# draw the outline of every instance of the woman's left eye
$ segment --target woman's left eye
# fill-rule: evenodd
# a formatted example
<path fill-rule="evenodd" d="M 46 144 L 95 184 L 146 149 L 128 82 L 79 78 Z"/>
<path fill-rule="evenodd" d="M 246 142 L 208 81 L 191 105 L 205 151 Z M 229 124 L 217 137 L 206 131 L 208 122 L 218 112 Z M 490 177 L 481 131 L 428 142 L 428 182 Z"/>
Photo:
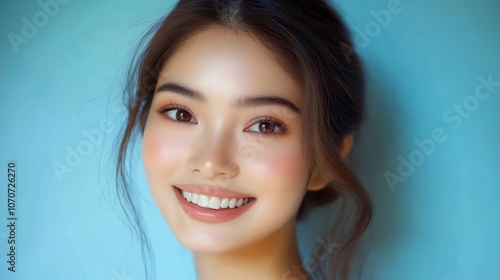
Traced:
<path fill-rule="evenodd" d="M 276 136 L 276 135 L 285 133 L 287 129 L 286 129 L 285 125 L 275 119 L 266 117 L 267 118 L 260 119 L 247 130 L 251 131 L 256 132 L 262 135 L 267 136 Z"/>

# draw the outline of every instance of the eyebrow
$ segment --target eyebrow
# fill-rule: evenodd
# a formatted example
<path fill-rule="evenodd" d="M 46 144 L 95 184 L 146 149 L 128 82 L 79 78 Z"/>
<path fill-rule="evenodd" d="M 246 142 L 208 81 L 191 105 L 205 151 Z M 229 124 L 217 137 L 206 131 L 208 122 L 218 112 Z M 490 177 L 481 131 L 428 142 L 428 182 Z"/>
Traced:
<path fill-rule="evenodd" d="M 301 110 L 295 105 L 287 99 L 274 95 L 268 95 L 264 96 L 239 96 L 233 101 L 231 105 L 233 109 L 253 107 L 268 105 L 276 105 L 284 107 L 288 109 L 297 114 L 301 114 Z M 209 105 L 208 98 L 204 94 L 200 92 L 179 84 L 171 82 L 166 82 L 168 83 L 163 84 L 157 88 L 156 93 L 165 92 L 170 92 L 178 94 L 186 97 L 197 102 L 207 105 Z"/>

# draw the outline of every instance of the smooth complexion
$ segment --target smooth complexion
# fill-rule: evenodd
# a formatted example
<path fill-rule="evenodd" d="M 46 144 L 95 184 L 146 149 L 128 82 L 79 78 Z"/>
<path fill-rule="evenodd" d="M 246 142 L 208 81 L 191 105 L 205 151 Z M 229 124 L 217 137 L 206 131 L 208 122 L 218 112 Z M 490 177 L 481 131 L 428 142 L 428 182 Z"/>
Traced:
<path fill-rule="evenodd" d="M 162 68 L 143 135 L 143 161 L 149 186 L 154 199 L 172 231 L 180 242 L 194 253 L 198 276 L 200 280 L 223 279 L 281 279 L 283 273 L 298 265 L 302 267 L 296 244 L 295 229 L 297 212 L 306 191 L 320 189 L 322 185 L 307 182 L 309 172 L 304 161 L 302 147 L 302 123 L 300 113 L 302 106 L 302 93 L 300 88 L 284 69 L 273 54 L 251 35 L 219 29 L 207 29 L 196 34 L 183 43 Z M 174 185 L 209 185 L 252 196 L 256 199 L 244 213 L 229 221 L 210 223 L 193 219 L 182 208 L 176 196 Z M 243 102 L 255 97 L 272 97 L 282 103 Z M 163 87 L 166 83 L 177 86 Z"/>

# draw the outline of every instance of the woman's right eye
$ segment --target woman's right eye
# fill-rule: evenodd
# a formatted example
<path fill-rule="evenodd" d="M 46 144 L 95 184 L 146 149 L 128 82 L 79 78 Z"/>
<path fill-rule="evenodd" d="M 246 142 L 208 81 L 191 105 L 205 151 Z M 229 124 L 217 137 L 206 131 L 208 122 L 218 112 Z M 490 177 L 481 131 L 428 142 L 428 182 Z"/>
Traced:
<path fill-rule="evenodd" d="M 183 122 L 191 122 L 192 117 L 190 113 L 184 110 L 180 109 L 175 109 L 171 110 L 168 110 L 166 114 L 171 118 L 174 120 L 180 121 Z"/>
<path fill-rule="evenodd" d="M 160 108 L 157 112 L 157 113 L 171 121 L 178 122 L 187 122 L 196 123 L 196 120 L 193 118 L 191 113 L 186 109 L 180 106 L 176 105 L 173 106 Z"/>

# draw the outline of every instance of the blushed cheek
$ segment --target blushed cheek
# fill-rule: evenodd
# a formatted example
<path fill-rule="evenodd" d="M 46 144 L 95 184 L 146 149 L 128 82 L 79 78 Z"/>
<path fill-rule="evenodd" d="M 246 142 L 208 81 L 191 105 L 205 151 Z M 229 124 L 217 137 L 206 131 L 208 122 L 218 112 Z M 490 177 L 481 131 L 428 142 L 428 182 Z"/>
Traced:
<path fill-rule="evenodd" d="M 174 183 L 175 177 L 182 165 L 182 161 L 188 147 L 185 139 L 185 135 L 178 133 L 172 128 L 165 127 L 163 123 L 154 123 L 154 121 L 147 125 L 143 135 L 142 144 L 142 157 L 149 189 L 155 202 L 161 210 L 162 214 L 168 222 L 168 218 L 173 218 L 168 216 L 168 213 L 174 213 L 171 208 L 174 204 L 170 202 L 175 196 L 171 188 L 167 187 Z"/>
<path fill-rule="evenodd" d="M 143 135 L 142 146 L 143 160 L 146 172 L 149 178 L 147 179 L 155 179 L 159 176 L 163 177 L 172 174 L 173 170 L 179 161 L 178 160 L 185 151 L 184 146 L 186 145 L 185 141 L 182 141 L 183 137 L 176 137 L 176 134 L 170 133 L 163 127 L 159 127 L 154 124 L 147 126 Z"/>
<path fill-rule="evenodd" d="M 143 137 L 142 148 L 143 158 L 144 164 L 147 170 L 148 174 L 154 166 L 158 167 L 162 161 L 163 155 L 168 156 L 168 149 L 164 140 L 160 137 L 159 133 L 155 132 L 153 128 L 147 128 L 144 133 Z"/>
<path fill-rule="evenodd" d="M 305 188 L 305 181 L 307 178 L 307 172 L 302 152 L 301 146 L 294 143 L 280 143 L 280 145 L 275 145 L 269 146 L 264 150 L 257 152 L 257 153 L 253 160 L 253 167 L 255 174 L 259 174 L 260 180 L 270 187 L 277 191 L 281 191 L 281 188 L 288 190 L 292 188 L 300 189 Z M 248 164 L 252 165 L 252 161 Z"/>

